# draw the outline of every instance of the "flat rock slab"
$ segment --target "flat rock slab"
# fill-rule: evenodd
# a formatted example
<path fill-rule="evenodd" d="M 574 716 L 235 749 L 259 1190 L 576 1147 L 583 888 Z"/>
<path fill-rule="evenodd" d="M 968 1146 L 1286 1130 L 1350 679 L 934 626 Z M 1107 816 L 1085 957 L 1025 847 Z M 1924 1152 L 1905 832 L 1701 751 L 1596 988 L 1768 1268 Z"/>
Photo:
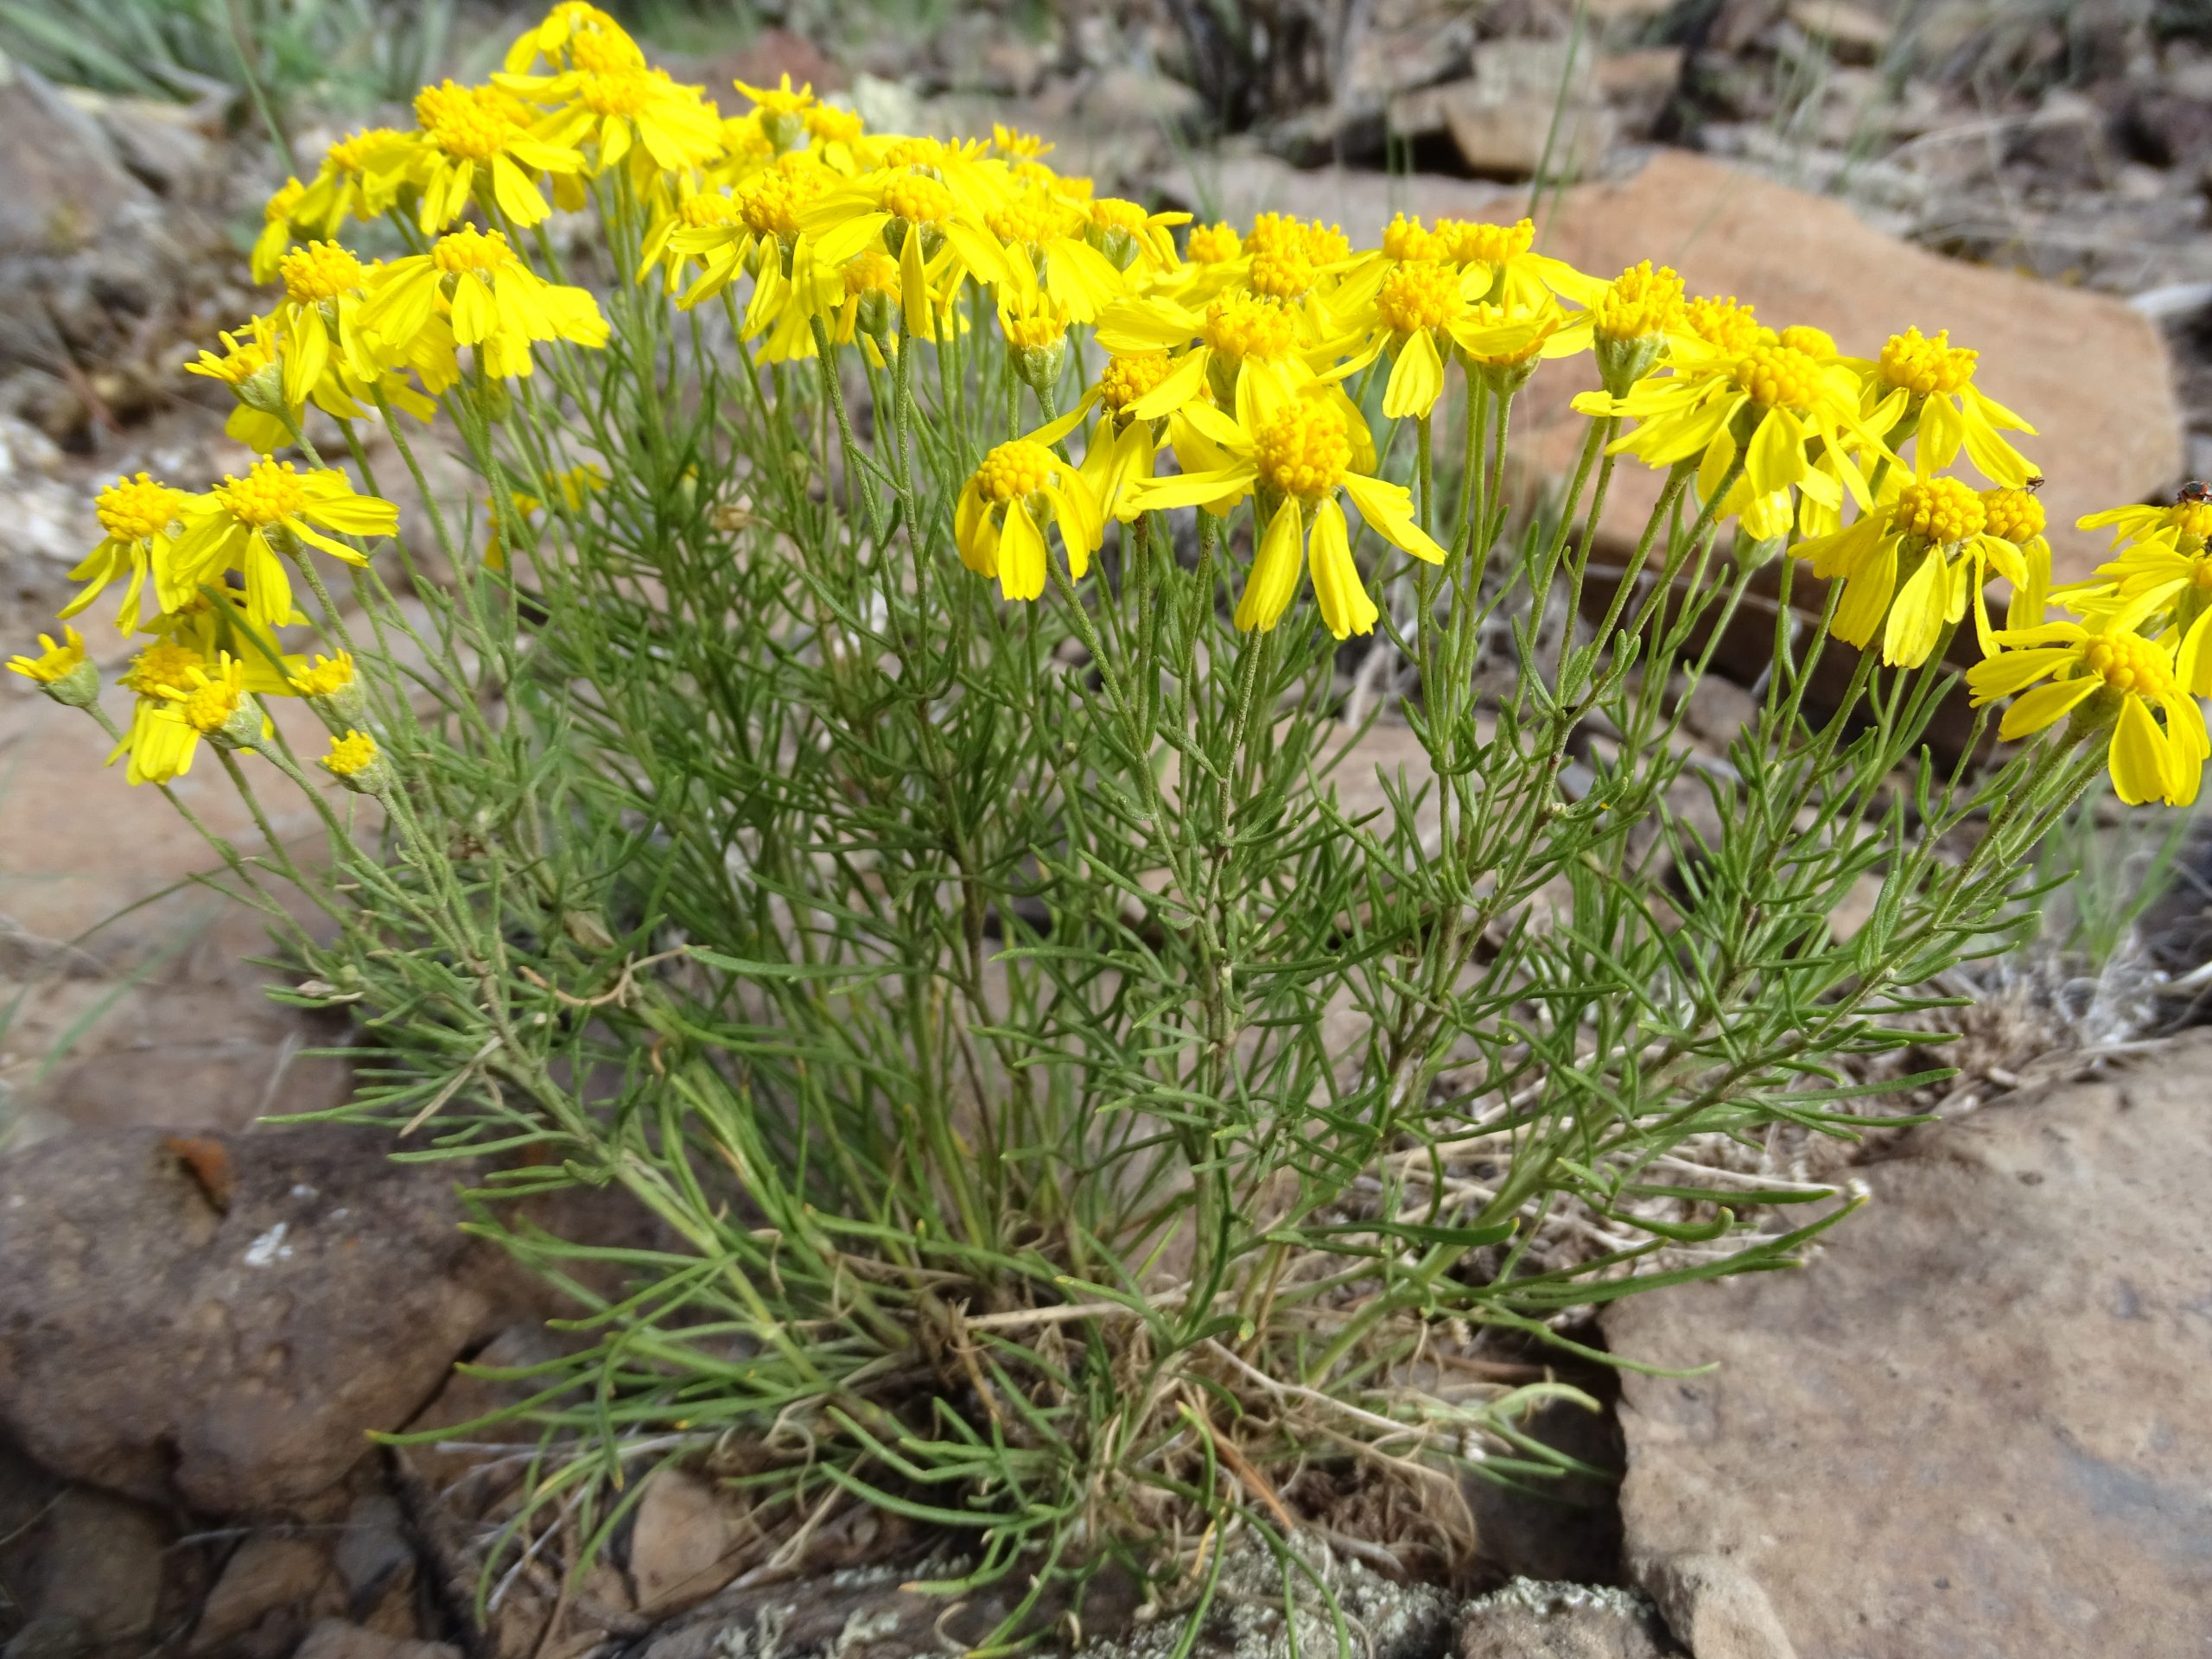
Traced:
<path fill-rule="evenodd" d="M 1875 1202 L 1839 1226 L 1808 1268 L 1657 1292 L 1615 1306 L 1604 1322 L 1616 1352 L 1658 1367 L 1719 1366 L 1694 1378 L 1625 1375 L 1622 1418 L 1629 1464 L 1623 1499 L 1626 1554 L 1648 1586 L 1684 1559 L 1732 1563 L 1758 1584 L 1803 1659 L 2016 1659 L 2030 1654 L 2128 1655 L 2129 1659 L 2200 1659 L 2212 1649 L 2212 1214 L 2202 1200 L 2212 1152 L 2212 1033 L 2196 1033 L 2107 1082 L 2077 1084 L 1914 1132 L 1864 1173 Z"/>
<path fill-rule="evenodd" d="M 1755 305 L 1761 320 L 1777 327 L 1802 322 L 1828 330 L 1846 353 L 1872 356 L 1888 335 L 1912 325 L 1980 351 L 1976 383 L 2040 429 L 2019 446 L 2044 468 L 2055 567 L 2062 581 L 2086 576 L 2104 555 L 2106 537 L 2071 528 L 2077 516 L 2173 488 L 2183 472 L 2183 419 L 2170 356 L 2156 323 L 2120 299 L 1943 257 L 1865 224 L 1844 201 L 1791 188 L 1684 150 L 1659 149 L 1632 175 L 1570 188 L 1540 218 L 1539 247 L 1593 274 L 1609 276 L 1643 258 L 1675 266 L 1693 293 L 1730 294 Z M 1395 176 L 1333 168 L 1301 171 L 1262 156 L 1209 160 L 1193 174 L 1187 193 L 1241 219 L 1262 207 L 1342 223 L 1360 244 L 1371 245 L 1393 212 L 1510 220 L 1527 211 L 1528 191 L 1433 175 Z M 1573 394 L 1597 383 L 1587 358 L 1548 365 L 1516 404 L 1515 426 L 1532 438 L 1529 455 L 1554 471 L 1571 471 L 1586 423 L 1567 409 Z M 1633 537 L 1657 497 L 1659 474 L 1639 464 L 1616 473 L 1605 529 Z"/>
<path fill-rule="evenodd" d="M 463 1233 L 456 1184 L 481 1173 L 467 1164 L 393 1164 L 383 1131 L 314 1127 L 257 1135 L 176 1135 L 149 1129 L 88 1132 L 0 1159 L 0 1430 L 53 1471 L 153 1502 L 221 1516 L 277 1510 L 323 1492 L 370 1448 L 367 1432 L 399 1427 L 438 1389 L 454 1360 L 546 1296 L 492 1246 Z"/>

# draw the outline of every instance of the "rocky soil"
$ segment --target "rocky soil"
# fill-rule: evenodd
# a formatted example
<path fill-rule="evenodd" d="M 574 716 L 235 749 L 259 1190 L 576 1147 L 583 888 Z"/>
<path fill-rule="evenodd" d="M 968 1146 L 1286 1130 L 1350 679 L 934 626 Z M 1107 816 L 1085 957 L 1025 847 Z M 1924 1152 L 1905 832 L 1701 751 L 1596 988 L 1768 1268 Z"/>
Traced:
<path fill-rule="evenodd" d="M 721 1659 L 925 1652 L 989 1628 L 901 1589 L 943 1541 L 857 1517 L 818 1536 L 796 1579 L 708 1471 L 658 1471 L 590 1573 L 563 1583 L 569 1532 L 479 1580 L 530 1450 L 475 1422 L 518 1386 L 487 1374 L 555 1352 L 549 1296 L 466 1236 L 453 1166 L 394 1166 L 353 1134 L 254 1125 L 341 1097 L 346 1031 L 267 1002 L 255 919 L 189 880 L 204 863 L 158 798 L 102 772 L 96 732 L 11 681 L 0 693 L 0 969 L 9 1006 L 0 1067 L 0 1638 L 6 1658 L 571 1659 L 588 1653 Z M 973 131 L 1012 117 L 1109 187 L 1239 216 L 1262 204 L 1371 226 L 1393 211 L 1517 215 L 1537 193 L 1549 247 L 1593 269 L 1666 257 L 1693 282 L 1865 346 L 1904 321 L 1980 344 L 1991 389 L 2040 416 L 2054 521 L 2212 472 L 2212 39 L 2174 29 L 2175 4 L 1587 0 L 1580 40 L 1563 3 L 1253 4 L 1273 31 L 1198 48 L 1205 6 L 1065 10 L 1033 26 L 966 10 L 927 40 L 857 38 L 804 10 L 698 72 L 838 86 L 883 123 Z M 1566 1512 L 1484 1498 L 1485 1594 L 1395 1584 L 1355 1553 L 1314 1552 L 1373 1656 L 1876 1659 L 2052 1652 L 2201 1656 L 2212 1586 L 2205 1360 L 2212 1357 L 2212 1231 L 2191 1179 L 2205 1165 L 2202 1036 L 2127 1041 L 2185 1011 L 2155 996 L 2041 1060 L 2019 1020 L 1971 1052 L 1942 1122 L 1882 1141 L 1851 1172 L 1875 1198 L 1803 1271 L 1650 1295 L 1608 1313 L 1602 1338 L 1634 1364 L 1596 1449 L 1626 1469 L 1618 1503 Z M 90 490 L 119 470 L 207 480 L 226 462 L 219 410 L 179 386 L 175 365 L 250 308 L 236 251 L 276 171 L 230 109 L 99 99 L 9 67 L 0 84 L 0 611 L 18 641 L 46 622 L 91 540 Z M 1204 1631 L 1209 1653 L 1308 1652 L 1325 1626 L 1287 1628 L 1257 1573 Z M 1135 1626 L 1109 1599 L 1068 1637 L 1097 1655 L 1169 1651 L 1174 1620 Z M 2161 912 L 2179 979 L 2203 960 L 2204 890 L 2181 887 Z M 192 804 L 244 844 L 256 833 L 217 779 L 187 779 Z M 1564 430 L 1565 382 L 1529 415 L 1538 455 Z M 1701 700 L 1706 741 L 1726 745 L 1732 709 L 1723 683 Z M 556 1221 L 620 1236 L 626 1218 L 596 1211 Z M 2094 544 L 2061 531 L 2064 569 L 2080 575 Z M 306 810 L 273 827 L 305 845 Z"/>

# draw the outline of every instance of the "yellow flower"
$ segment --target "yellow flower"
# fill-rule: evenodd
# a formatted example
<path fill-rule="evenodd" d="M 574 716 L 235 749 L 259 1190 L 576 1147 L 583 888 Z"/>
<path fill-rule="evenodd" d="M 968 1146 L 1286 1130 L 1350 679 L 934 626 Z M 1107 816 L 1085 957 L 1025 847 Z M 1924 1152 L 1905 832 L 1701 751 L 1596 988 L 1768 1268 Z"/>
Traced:
<path fill-rule="evenodd" d="M 899 260 L 907 332 L 926 340 L 936 333 L 939 294 L 949 297 L 969 275 L 994 287 L 1012 280 L 1010 257 L 986 219 L 1008 197 L 988 188 L 987 177 L 974 162 L 933 141 L 925 145 L 893 147 L 891 156 L 914 156 L 850 181 L 843 181 L 803 208 L 799 224 L 823 263 L 837 267 L 865 250 L 879 245 Z M 1084 257 L 1118 283 L 1120 277 L 1096 251 L 1077 241 Z M 1069 304 L 1070 315 L 1084 320 L 1096 313 Z M 1054 296 L 1065 299 L 1064 289 L 1055 286 Z"/>
<path fill-rule="evenodd" d="M 2022 692 L 2000 722 L 1999 737 L 2009 741 L 2045 729 L 2087 703 L 2092 716 L 2112 722 L 2107 764 L 2117 794 L 2130 805 L 2158 799 L 2172 805 L 2190 805 L 2197 796 L 2204 759 L 2212 750 L 2201 708 L 2189 691 L 2200 646 L 2184 645 L 2178 661 L 2172 646 L 2134 632 L 2144 613 L 2139 606 L 2101 618 L 2094 628 L 2064 620 L 1998 635 L 2001 652 L 1968 670 L 1967 681 L 1976 707 Z M 2164 715 L 2163 728 L 2152 712 L 2154 707 Z"/>
<path fill-rule="evenodd" d="M 539 24 L 523 32 L 508 49 L 503 67 L 508 73 L 522 73 L 541 58 L 558 68 L 572 67 L 607 68 L 644 65 L 644 54 L 611 15 L 582 0 L 563 0 L 551 8 Z"/>
<path fill-rule="evenodd" d="M 359 792 L 375 793 L 384 780 L 385 769 L 380 751 L 373 737 L 363 731 L 349 728 L 341 735 L 331 738 L 329 751 L 318 763 L 342 783 Z"/>
<path fill-rule="evenodd" d="M 35 658 L 20 654 L 12 657 L 8 665 L 12 671 L 43 686 L 49 686 L 67 677 L 87 661 L 82 638 L 73 626 L 64 626 L 65 642 L 58 645 L 51 636 L 42 633 L 38 637 L 42 653 Z"/>
<path fill-rule="evenodd" d="M 1216 265 L 1231 263 L 1243 256 L 1243 239 L 1234 227 L 1224 221 L 1204 225 L 1193 225 L 1188 234 L 1185 257 L 1192 264 Z"/>
<path fill-rule="evenodd" d="M 664 292 L 673 290 L 688 261 L 686 255 L 671 245 L 678 232 L 697 232 L 733 226 L 740 217 L 736 199 L 727 190 L 717 187 L 702 188 L 687 176 L 680 180 L 674 197 L 663 197 L 643 241 L 640 261 L 633 279 L 640 283 L 657 264 L 662 268 Z"/>
<path fill-rule="evenodd" d="M 1697 456 L 1700 494 L 1709 501 L 1740 454 L 1744 465 L 1739 484 L 1720 511 L 1747 512 L 1758 503 L 1763 518 L 1755 533 L 1772 534 L 1789 523 L 1785 492 L 1794 488 L 1828 510 L 1839 509 L 1845 489 L 1866 509 L 1872 505 L 1860 466 L 1866 455 L 1885 454 L 1880 441 L 1860 420 L 1858 381 L 1847 367 L 1780 342 L 1761 328 L 1739 354 L 1688 339 L 1677 340 L 1660 372 L 1637 380 L 1623 397 L 1599 391 L 1578 395 L 1572 406 L 1585 414 L 1633 416 L 1637 425 L 1608 446 L 1611 452 L 1636 454 L 1652 466 L 1666 467 Z M 1821 465 L 1807 446 L 1819 440 Z"/>
<path fill-rule="evenodd" d="M 1937 476 L 1885 489 L 1883 501 L 1846 530 L 1800 543 L 1793 551 L 1811 561 L 1815 575 L 1845 582 L 1833 623 L 1836 638 L 1863 648 L 1883 632 L 1883 662 L 1892 666 L 1918 667 L 1932 655 L 1946 626 L 1961 620 L 1970 595 L 1974 602 L 1977 632 L 1986 652 L 1995 647 L 1983 590 L 1991 569 L 2012 582 L 2016 595 L 2034 592 L 2034 570 L 2018 543 L 1991 532 L 1988 499 L 1960 480 Z M 2030 520 L 2010 501 L 1998 504 L 2005 527 L 2019 531 Z"/>
<path fill-rule="evenodd" d="M 735 188 L 728 212 L 717 207 L 690 210 L 693 219 L 671 234 L 667 245 L 671 258 L 702 263 L 702 274 L 682 296 L 679 304 L 686 308 L 723 290 L 741 271 L 754 270 L 758 284 L 747 317 L 748 334 L 766 326 L 770 310 L 790 299 L 789 278 L 830 257 L 812 245 L 801 254 L 807 212 L 841 180 L 810 152 L 795 152 L 747 176 Z"/>
<path fill-rule="evenodd" d="M 602 172 L 632 158 L 641 163 L 636 173 L 641 183 L 650 180 L 652 168 L 689 169 L 703 167 L 722 155 L 723 143 L 721 115 L 699 88 L 677 85 L 666 72 L 639 64 L 597 68 L 575 68 L 549 75 L 499 75 L 494 81 L 506 90 L 559 113 L 541 135 L 545 142 L 563 150 L 592 146 L 597 160 L 594 172 Z"/>
<path fill-rule="evenodd" d="M 1516 306 L 1533 309 L 1554 295 L 1586 306 L 1606 286 L 1602 280 L 1592 277 L 1565 262 L 1533 251 L 1535 227 L 1531 219 L 1524 218 L 1511 226 L 1440 219 L 1434 233 L 1447 245 L 1452 263 L 1476 268 L 1489 277 L 1488 289 L 1474 296 L 1497 302 L 1510 301 Z"/>
<path fill-rule="evenodd" d="M 1337 495 L 1349 496 L 1366 524 L 1388 543 L 1431 563 L 1442 563 L 1446 551 L 1416 524 L 1408 491 L 1357 469 L 1355 461 L 1373 449 L 1356 410 L 1334 386 L 1314 386 L 1298 393 L 1259 392 L 1250 422 L 1232 421 L 1207 404 L 1192 404 L 1183 412 L 1226 464 L 1138 483 L 1130 493 L 1139 512 L 1199 505 L 1218 512 L 1249 493 L 1259 497 L 1255 512 L 1265 520 L 1256 556 L 1234 618 L 1238 629 L 1269 631 L 1276 625 L 1297 592 L 1311 520 L 1313 582 L 1322 620 L 1338 639 L 1370 632 L 1380 612 L 1364 588 L 1351 554 L 1347 521 Z"/>
<path fill-rule="evenodd" d="M 778 155 L 798 148 L 807 138 L 807 116 L 817 105 L 810 83 L 794 90 L 789 73 L 785 71 L 774 88 L 758 87 L 739 80 L 733 83 L 736 90 L 745 94 L 753 104 L 753 118 Z"/>
<path fill-rule="evenodd" d="M 289 218 L 293 226 L 327 239 L 346 219 L 369 222 L 390 209 L 416 164 L 419 137 L 385 127 L 369 127 L 336 141 L 324 152 L 316 177 L 293 207 Z M 257 269 L 257 280 L 270 280 Z"/>
<path fill-rule="evenodd" d="M 454 346 L 475 347 L 484 372 L 498 379 L 524 377 L 532 373 L 532 343 L 562 339 L 593 348 L 605 346 L 608 327 L 588 289 L 549 283 L 531 271 L 512 250 L 504 234 L 467 226 L 440 238 L 429 252 L 397 260 L 375 272 L 360 321 L 391 348 L 404 352 L 438 324 L 442 307 Z"/>
<path fill-rule="evenodd" d="M 366 556 L 329 535 L 387 536 L 397 531 L 397 511 L 390 502 L 356 493 L 344 474 L 331 469 L 300 474 L 290 462 L 257 461 L 244 478 L 230 476 L 187 510 L 184 531 L 157 575 L 164 610 L 177 610 L 204 583 L 232 568 L 244 574 L 248 615 L 255 626 L 267 632 L 289 622 L 293 614 L 291 591 L 283 554 L 296 550 L 284 541 L 287 536 L 357 566 L 367 563 Z"/>
<path fill-rule="evenodd" d="M 308 189 L 296 177 L 288 177 L 283 186 L 269 198 L 264 207 L 264 221 L 250 256 L 250 270 L 255 283 L 266 283 L 273 279 L 278 261 L 292 239 L 292 219 Z"/>
<path fill-rule="evenodd" d="M 576 174 L 584 160 L 573 147 L 548 140 L 535 132 L 529 106 L 499 86 L 464 87 L 448 79 L 418 94 L 414 105 L 424 143 L 419 228 L 426 234 L 443 230 L 460 217 L 480 181 L 484 188 L 480 200 L 496 207 L 518 226 L 528 227 L 543 222 L 551 211 L 532 174 Z"/>
<path fill-rule="evenodd" d="M 88 660 L 81 635 L 72 626 L 64 626 L 64 640 L 59 644 L 44 632 L 37 636 L 41 651 L 40 656 L 15 655 L 7 667 L 41 687 L 53 699 L 70 706 L 86 707 L 98 696 L 99 675 Z"/>
<path fill-rule="evenodd" d="M 955 507 L 956 541 L 964 563 L 976 574 L 998 580 L 1004 600 L 1032 600 L 1042 594 L 1047 573 L 1045 524 L 1057 524 L 1071 576 L 1081 579 L 1103 537 L 1102 515 L 1085 480 L 1043 442 L 1026 437 L 996 446 L 963 487 Z"/>
<path fill-rule="evenodd" d="M 2024 486 L 2037 470 L 2000 433 L 2013 429 L 2033 436 L 2036 429 L 2022 417 L 1986 395 L 1974 383 L 1979 354 L 1972 349 L 1950 346 L 1947 330 L 1927 338 L 1915 327 L 1889 339 L 1876 362 L 1856 364 L 1865 382 L 1868 426 L 1885 433 L 1900 421 L 1916 421 L 1916 468 L 1924 474 L 1950 468 L 1962 448 L 1974 466 L 1995 485 L 2013 487 Z"/>
<path fill-rule="evenodd" d="M 95 501 L 95 512 L 104 532 L 103 538 L 70 573 L 70 579 L 87 584 L 59 612 L 64 621 L 88 608 L 111 583 L 122 579 L 126 584 L 117 622 L 118 631 L 126 634 L 138 631 L 142 593 L 147 575 L 168 552 L 176 523 L 192 497 L 159 482 L 143 471 L 132 477 L 122 477 L 99 493 Z"/>
<path fill-rule="evenodd" d="M 1000 276 L 985 279 L 1001 282 L 1024 297 L 1046 293 L 1064 308 L 1073 321 L 1090 323 L 1103 308 L 1128 291 L 1129 283 L 1112 254 L 1126 251 L 1132 259 L 1150 243 L 1138 240 L 1145 222 L 1139 213 L 1134 230 L 1128 223 L 1102 225 L 1092 218 L 1092 207 L 1036 184 L 984 209 L 983 223 L 1000 249 Z"/>
<path fill-rule="evenodd" d="M 2126 542 L 2139 544 L 2158 543 L 2188 554 L 2201 551 L 2212 534 L 2212 497 L 2186 488 L 2171 505 L 2139 505 L 2112 508 L 2082 517 L 2075 524 L 2081 529 L 2113 528 L 2115 548 Z"/>
<path fill-rule="evenodd" d="M 272 728 L 249 693 L 244 665 L 225 652 L 210 666 L 197 659 L 182 663 L 175 678 L 148 684 L 140 675 L 141 704 L 131 727 L 109 757 L 109 763 L 128 753 L 127 781 L 133 785 L 149 781 L 162 785 L 189 772 L 200 741 L 207 739 L 223 747 L 249 747 L 263 740 Z"/>
<path fill-rule="evenodd" d="M 1738 356 L 1775 340 L 1774 332 L 1757 321 L 1753 306 L 1730 296 L 1700 296 L 1683 302 L 1682 323 L 1689 336 L 1717 352 Z"/>
<path fill-rule="evenodd" d="M 358 381 L 373 380 L 380 372 L 375 346 L 359 325 L 358 310 L 368 270 L 356 256 L 335 242 L 320 241 L 291 250 L 278 264 L 286 296 L 271 317 L 282 365 L 283 399 L 289 407 L 302 408 L 323 380 L 335 354 Z"/>
<path fill-rule="evenodd" d="M 1148 212 L 1135 202 L 1109 197 L 1091 199 L 1087 207 L 1086 240 L 1119 270 L 1128 273 L 1134 265 L 1140 276 L 1148 276 L 1173 271 L 1179 264 L 1172 233 L 1173 227 L 1191 222 L 1192 215 L 1184 212 Z"/>

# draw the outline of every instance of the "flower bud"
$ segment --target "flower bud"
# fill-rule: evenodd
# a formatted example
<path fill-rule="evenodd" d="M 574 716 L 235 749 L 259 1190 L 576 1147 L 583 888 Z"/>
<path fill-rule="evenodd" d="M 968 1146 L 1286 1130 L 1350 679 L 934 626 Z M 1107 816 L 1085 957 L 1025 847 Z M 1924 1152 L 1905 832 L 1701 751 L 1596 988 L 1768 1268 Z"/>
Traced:
<path fill-rule="evenodd" d="M 795 111 L 781 110 L 763 110 L 760 114 L 760 129 L 779 156 L 803 145 L 808 136 L 805 120 L 802 115 Z"/>

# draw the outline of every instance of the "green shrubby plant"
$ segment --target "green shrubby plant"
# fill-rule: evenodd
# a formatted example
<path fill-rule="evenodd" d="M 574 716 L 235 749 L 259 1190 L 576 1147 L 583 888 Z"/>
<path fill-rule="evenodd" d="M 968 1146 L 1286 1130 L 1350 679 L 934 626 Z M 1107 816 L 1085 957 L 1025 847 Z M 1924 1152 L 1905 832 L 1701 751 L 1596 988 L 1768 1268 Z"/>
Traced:
<path fill-rule="evenodd" d="M 708 1455 L 785 1541 L 848 1504 L 875 1505 L 971 1541 L 958 1585 L 1033 1573 L 1033 1597 L 1116 1558 L 1203 1606 L 1233 1532 L 1282 1552 L 1345 1467 L 1402 1485 L 1463 1541 L 1462 1474 L 1531 1481 L 1577 1465 L 1529 1432 L 1531 1411 L 1575 1389 L 1496 1363 L 1501 1355 L 1584 1353 L 1575 1322 L 1594 1306 L 1663 1285 L 1789 1265 L 1852 1201 L 1714 1150 L 1892 1120 L 1853 1066 L 1916 1042 L 1931 981 L 2031 928 L 2035 848 L 2106 761 L 2131 799 L 2195 793 L 2195 587 L 2070 594 L 2086 623 L 2044 623 L 2049 557 L 2015 416 L 1978 392 L 1972 354 L 1909 330 L 1866 360 L 1641 266 L 1600 282 L 1532 251 L 1529 227 L 1395 222 L 1379 251 L 1269 214 L 1245 235 L 1093 195 L 1016 133 L 969 146 L 880 135 L 786 85 L 734 119 L 657 73 L 602 14 L 565 3 L 523 38 L 492 86 L 426 90 L 413 132 L 364 134 L 274 202 L 261 260 L 286 297 L 198 365 L 238 392 L 233 432 L 264 457 L 202 495 L 139 477 L 109 490 L 74 614 L 105 592 L 143 634 L 116 753 L 157 788 L 212 757 L 250 803 L 300 790 L 327 833 L 327 863 L 218 842 L 222 884 L 262 905 L 300 971 L 278 995 L 354 1014 L 357 1091 L 333 1118 L 388 1128 L 404 1160 L 482 1159 L 477 1227 L 575 1296 L 569 1354 L 510 1375 L 543 1438 L 510 1536 L 563 1515 L 597 1548 L 660 1460 Z M 1509 535 L 1511 418 L 1526 381 L 1588 352 L 1599 379 L 1570 485 Z M 1686 701 L 1759 581 L 1782 588 L 1756 714 L 1720 760 L 1690 764 Z M 1952 761 L 1926 742 L 1967 611 L 1994 654 L 1974 673 L 1978 702 L 2024 690 L 2004 735 L 2044 734 L 1985 764 L 1986 710 Z M 620 1190 L 652 1218 L 650 1245 L 555 1236 L 516 1202 L 581 1185 Z M 1623 571 L 1592 570 L 1595 525 L 1620 467 L 1649 464 L 1664 486 Z M 111 723 L 74 631 L 20 670 Z M 597 296 L 568 279 L 546 221 L 583 213 L 618 281 Z M 2202 555 L 2180 510 L 2122 525 L 2142 569 Z M 372 266 L 330 239 L 385 218 L 412 251 Z M 1401 721 L 1420 761 L 1376 771 L 1362 734 Z M 268 710 L 289 697 L 332 734 L 306 759 Z M 432 486 L 435 443 L 477 480 L 460 502 Z M 1856 663 L 1840 701 L 1811 697 L 1827 650 Z M 1830 918 L 1867 876 L 1881 897 L 1848 938 Z M 1993 573 L 2018 589 L 2001 630 L 1980 596 Z"/>

